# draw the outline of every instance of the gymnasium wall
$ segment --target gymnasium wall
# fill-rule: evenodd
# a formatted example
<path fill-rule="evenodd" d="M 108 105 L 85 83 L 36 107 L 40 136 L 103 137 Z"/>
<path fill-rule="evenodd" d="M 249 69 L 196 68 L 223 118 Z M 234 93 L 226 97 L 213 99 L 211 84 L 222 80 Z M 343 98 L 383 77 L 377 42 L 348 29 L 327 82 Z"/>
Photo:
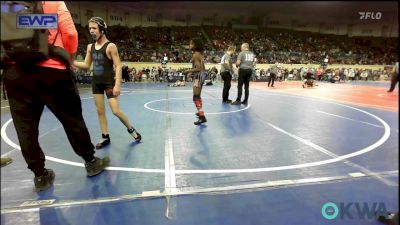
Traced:
<path fill-rule="evenodd" d="M 112 2 L 88 2 L 82 1 L 76 2 L 68 1 L 67 6 L 71 12 L 75 23 L 86 26 L 89 18 L 93 16 L 99 16 L 104 18 L 109 26 L 116 25 L 131 27 L 142 26 L 142 27 L 157 26 L 197 26 L 206 25 L 227 26 L 228 23 L 235 24 L 245 24 L 254 20 L 254 16 L 245 12 L 241 13 L 233 13 L 229 11 L 218 8 L 199 9 L 195 8 L 173 8 L 173 6 L 166 9 L 159 8 L 155 2 L 153 7 L 144 9 L 140 8 L 126 9 L 120 7 Z M 384 20 L 360 20 L 353 24 L 347 24 L 339 18 L 316 18 L 311 15 L 303 15 L 294 19 L 293 14 L 271 13 L 266 13 L 258 19 L 259 27 L 288 29 L 293 30 L 317 32 L 340 35 L 359 36 L 365 36 L 398 37 L 398 24 L 397 17 L 389 18 Z"/>

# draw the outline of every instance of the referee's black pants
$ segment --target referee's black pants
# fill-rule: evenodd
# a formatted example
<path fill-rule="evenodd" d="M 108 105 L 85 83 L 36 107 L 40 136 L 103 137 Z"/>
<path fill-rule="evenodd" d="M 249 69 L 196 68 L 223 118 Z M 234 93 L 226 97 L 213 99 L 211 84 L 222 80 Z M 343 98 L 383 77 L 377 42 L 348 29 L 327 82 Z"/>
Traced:
<path fill-rule="evenodd" d="M 229 91 L 231 87 L 231 75 L 229 71 L 224 71 L 226 72 L 221 72 L 221 78 L 223 79 L 224 83 L 222 95 L 222 98 L 223 102 L 228 101 L 229 97 Z"/>
<path fill-rule="evenodd" d="M 274 73 L 270 73 L 269 79 L 268 82 L 268 88 L 270 85 L 270 83 L 272 88 L 274 86 L 274 82 L 276 78 L 276 74 Z M 272 81 L 272 85 L 271 83 Z"/>
<path fill-rule="evenodd" d="M 247 103 L 248 102 L 249 94 L 249 84 L 252 73 L 252 69 L 241 69 L 240 67 L 239 71 L 238 84 L 238 95 L 236 99 L 236 101 L 241 101 L 242 92 L 242 88 L 244 84 L 245 92 L 245 96 L 243 102 Z"/>

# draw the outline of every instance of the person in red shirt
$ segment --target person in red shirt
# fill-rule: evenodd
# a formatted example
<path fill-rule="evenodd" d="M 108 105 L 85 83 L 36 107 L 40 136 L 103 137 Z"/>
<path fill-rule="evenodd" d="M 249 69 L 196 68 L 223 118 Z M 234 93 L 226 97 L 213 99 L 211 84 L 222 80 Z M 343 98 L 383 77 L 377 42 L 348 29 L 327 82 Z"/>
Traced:
<path fill-rule="evenodd" d="M 45 168 L 45 156 L 38 142 L 39 130 L 39 121 L 45 106 L 54 114 L 61 123 L 72 147 L 75 153 L 84 159 L 87 176 L 94 176 L 102 172 L 109 164 L 109 158 L 105 157 L 102 159 L 94 156 L 95 151 L 87 127 L 83 118 L 81 102 L 70 66 L 57 58 L 51 58 L 26 69 L 26 65 L 13 64 L 4 70 L 4 82 L 8 96 L 10 109 L 13 121 L 17 134 L 22 154 L 29 168 L 34 174 L 34 183 L 36 191 L 42 191 L 51 187 L 54 181 L 55 175 L 54 170 Z M 57 38 L 54 45 L 64 48 L 71 56 L 71 61 L 78 48 L 78 34 L 74 25 L 71 15 L 63 1 L 46 1 L 41 3 L 45 14 L 58 14 L 58 29 L 50 29 L 49 34 L 48 43 L 53 43 L 54 38 Z"/>
<path fill-rule="evenodd" d="M 316 74 L 317 76 L 318 81 L 320 81 L 322 77 L 322 69 L 320 66 L 317 70 Z"/>

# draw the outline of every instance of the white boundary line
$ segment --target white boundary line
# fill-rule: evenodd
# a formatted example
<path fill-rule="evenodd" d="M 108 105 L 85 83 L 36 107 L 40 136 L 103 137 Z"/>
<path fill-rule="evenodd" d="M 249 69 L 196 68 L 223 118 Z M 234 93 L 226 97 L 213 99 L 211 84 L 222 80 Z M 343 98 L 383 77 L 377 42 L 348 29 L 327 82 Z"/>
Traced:
<path fill-rule="evenodd" d="M 106 170 L 124 171 L 133 172 L 157 173 L 164 173 L 164 169 L 148 169 L 136 168 L 116 167 L 107 167 Z M 2 126 L 1 131 L 1 136 L 4 141 L 9 145 L 14 148 L 18 150 L 21 150 L 19 145 L 15 144 L 12 140 L 11 141 L 7 135 L 6 130 L 7 126 L 12 122 L 12 119 L 8 121 Z M 65 160 L 49 156 L 46 155 L 46 160 L 47 160 L 73 166 L 81 167 L 85 167 L 83 163 L 79 163 L 67 160 Z"/>
<path fill-rule="evenodd" d="M 328 150 L 309 141 L 288 132 L 271 124 L 267 122 L 267 124 L 280 132 L 281 132 L 305 144 L 325 154 L 333 158 L 338 158 L 339 156 L 332 152 Z M 354 163 L 348 160 L 344 160 L 344 163 L 357 169 L 369 175 L 371 175 L 376 174 L 364 167 Z M 376 176 L 376 178 L 383 182 L 385 184 L 389 186 L 395 186 L 396 184 L 390 181 L 379 176 Z"/>
<path fill-rule="evenodd" d="M 344 117 L 339 115 L 333 114 L 318 110 L 316 110 L 316 112 L 332 116 L 348 120 L 361 123 L 369 125 L 380 128 L 384 128 L 384 126 L 377 125 L 372 123 L 365 122 L 360 120 L 350 119 L 352 118 Z M 396 132 L 398 132 L 398 130 L 394 129 L 390 129 Z"/>
<path fill-rule="evenodd" d="M 149 107 L 148 105 L 155 102 L 166 101 L 173 99 L 190 99 L 190 97 L 186 97 L 182 98 L 176 98 L 160 99 L 151 101 L 144 104 L 144 107 L 149 110 L 157 112 L 170 114 L 189 115 L 193 115 L 193 112 L 188 113 L 182 112 L 177 112 L 160 110 L 154 109 Z M 250 108 L 250 104 L 249 103 L 246 107 L 238 110 L 229 111 L 225 112 L 208 112 L 205 114 L 209 115 L 226 114 L 230 113 L 234 113 L 249 109 Z M 205 99 L 207 98 L 202 98 Z"/>
<path fill-rule="evenodd" d="M 221 192 L 238 191 L 259 189 L 278 188 L 286 188 L 294 186 L 316 184 L 323 184 L 327 182 L 342 181 L 366 178 L 371 177 L 361 173 L 354 174 L 353 172 L 345 175 L 338 176 L 310 178 L 291 180 L 277 180 L 260 183 L 237 185 L 230 186 L 209 188 L 199 187 L 181 188 L 179 192 L 172 194 L 158 191 L 160 190 L 143 192 L 142 194 L 125 195 L 106 198 L 101 198 L 77 201 L 55 201 L 55 203 L 46 205 L 32 205 L 24 207 L 20 206 L 1 209 L 1 214 L 17 213 L 22 212 L 34 212 L 41 208 L 66 207 L 70 207 L 80 205 L 88 205 L 124 201 L 130 201 L 139 199 L 154 198 L 173 196 L 180 196 L 184 195 Z M 391 177 L 398 176 L 399 171 L 397 169 L 393 171 L 385 171 L 377 173 L 381 176 L 389 176 Z"/>
<path fill-rule="evenodd" d="M 166 192 L 173 193 L 177 192 L 176 187 L 175 165 L 174 161 L 172 141 L 172 140 L 173 139 L 169 138 L 166 140 L 165 147 L 165 188 Z"/>
<path fill-rule="evenodd" d="M 370 116 L 374 118 L 380 122 L 384 127 L 384 134 L 378 141 L 367 147 L 357 151 L 331 159 L 308 163 L 298 164 L 294 165 L 263 168 L 241 169 L 221 169 L 199 170 L 175 170 L 176 174 L 209 174 L 232 173 L 248 173 L 263 172 L 296 169 L 316 166 L 333 163 L 360 155 L 375 149 L 381 145 L 389 138 L 390 134 L 390 127 L 385 121 L 373 114 L 357 108 L 339 103 L 333 102 L 327 102 L 333 104 L 334 104 L 352 109 L 361 112 Z M 106 170 L 114 170 L 136 172 L 161 173 L 165 173 L 165 170 L 157 169 L 128 168 L 124 167 L 107 167 Z M 16 149 L 20 149 L 20 147 L 9 139 L 6 133 L 7 126 L 11 123 L 12 119 L 11 119 L 2 126 L 1 131 L 1 136 L 5 142 Z M 59 159 L 54 157 L 46 156 L 46 160 L 47 159 L 51 161 L 63 163 L 69 165 L 84 167 L 83 163 L 78 163 L 70 161 Z M 298 96 L 284 95 L 282 96 L 295 97 L 300 97 Z"/>

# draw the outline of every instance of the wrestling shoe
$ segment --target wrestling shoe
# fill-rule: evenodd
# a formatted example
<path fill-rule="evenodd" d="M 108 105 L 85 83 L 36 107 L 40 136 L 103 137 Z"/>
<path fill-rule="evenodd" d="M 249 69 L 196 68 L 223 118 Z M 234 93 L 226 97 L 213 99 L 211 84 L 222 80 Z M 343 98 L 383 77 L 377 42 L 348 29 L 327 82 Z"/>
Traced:
<path fill-rule="evenodd" d="M 139 141 L 137 142 L 141 141 L 141 137 L 140 133 L 138 133 L 133 127 L 129 129 L 128 130 L 129 134 L 131 134 L 131 136 L 136 140 L 134 141 Z"/>
<path fill-rule="evenodd" d="M 97 148 L 95 149 L 100 149 L 108 145 L 109 143 L 110 145 L 110 139 L 109 134 L 106 135 L 102 134 L 102 139 L 97 143 L 95 147 Z"/>
<path fill-rule="evenodd" d="M 205 116 L 199 116 L 199 117 L 198 121 L 194 122 L 195 125 L 199 125 L 203 123 L 207 122 L 207 121 Z"/>

